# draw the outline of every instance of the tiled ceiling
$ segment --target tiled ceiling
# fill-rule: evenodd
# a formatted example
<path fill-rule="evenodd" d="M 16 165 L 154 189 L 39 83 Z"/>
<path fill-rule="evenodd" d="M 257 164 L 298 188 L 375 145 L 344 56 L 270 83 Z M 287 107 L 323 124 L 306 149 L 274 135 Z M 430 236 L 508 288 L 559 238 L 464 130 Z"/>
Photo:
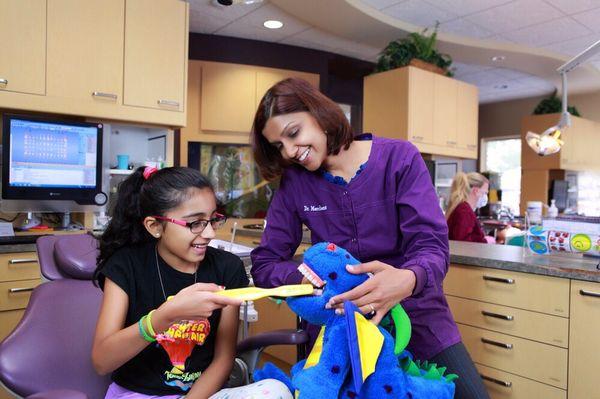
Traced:
<path fill-rule="evenodd" d="M 576 55 L 600 39 L 600 0 L 361 0 L 363 4 L 397 20 L 424 28 L 433 26 L 439 21 L 439 31 L 467 38 L 513 44 L 550 51 L 568 57 Z M 190 30 L 194 32 L 236 37 L 288 44 L 327 51 L 375 62 L 381 49 L 328 33 L 281 10 L 267 0 L 251 5 L 238 4 L 228 7 L 218 6 L 214 0 L 190 0 Z M 456 78 L 477 85 L 480 92 L 480 102 L 485 103 L 550 94 L 555 88 L 554 83 L 524 72 L 500 67 L 475 65 L 455 62 L 453 66 Z M 262 24 L 266 19 L 278 19 L 284 23 L 283 28 L 276 30 L 265 29 Z M 588 61 L 600 71 L 600 54 Z"/>

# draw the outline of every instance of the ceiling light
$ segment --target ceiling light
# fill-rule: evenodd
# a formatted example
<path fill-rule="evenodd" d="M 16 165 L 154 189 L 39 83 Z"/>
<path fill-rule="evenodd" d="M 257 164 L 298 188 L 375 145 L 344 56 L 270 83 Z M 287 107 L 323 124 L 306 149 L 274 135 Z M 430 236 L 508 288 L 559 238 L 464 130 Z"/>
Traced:
<path fill-rule="evenodd" d="M 497 85 L 494 85 L 493 88 L 496 89 L 501 90 L 508 89 L 509 86 L 506 84 L 501 84 Z"/>
<path fill-rule="evenodd" d="M 543 156 L 550 155 L 559 152 L 564 142 L 560 139 L 561 131 L 558 126 L 552 126 L 540 135 L 529 131 L 526 136 L 526 141 L 530 148 L 532 148 L 538 155 Z"/>
<path fill-rule="evenodd" d="M 263 23 L 264 28 L 265 27 L 271 29 L 278 29 L 283 27 L 283 23 L 281 21 L 275 20 L 268 20 Z"/>
<path fill-rule="evenodd" d="M 491 57 L 492 62 L 498 62 L 503 61 L 507 58 L 505 56 L 500 55 Z"/>

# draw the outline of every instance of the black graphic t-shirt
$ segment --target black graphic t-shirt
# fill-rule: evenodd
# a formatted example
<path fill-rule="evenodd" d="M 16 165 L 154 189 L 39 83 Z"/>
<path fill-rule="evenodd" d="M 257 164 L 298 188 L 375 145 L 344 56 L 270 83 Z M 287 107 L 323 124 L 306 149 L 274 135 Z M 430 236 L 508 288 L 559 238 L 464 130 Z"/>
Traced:
<path fill-rule="evenodd" d="M 185 394 L 204 370 L 209 366 L 213 358 L 215 343 L 221 312 L 216 311 L 206 320 L 176 323 L 163 333 L 159 342 L 151 343 L 137 355 L 113 372 L 112 379 L 119 385 L 132 391 L 152 395 Z M 155 245 L 151 243 L 143 245 L 121 249 L 108 260 L 100 277 L 100 286 L 104 287 L 104 278 L 108 277 L 126 292 L 129 298 L 129 305 L 125 325 L 129 326 L 138 322 L 140 318 L 150 311 L 159 307 L 164 301 L 155 259 Z M 197 272 L 197 282 L 212 283 L 223 286 L 229 289 L 246 287 L 249 282 L 240 258 L 228 252 L 208 247 L 205 258 L 201 263 Z M 169 266 L 158 256 L 160 272 L 167 297 L 177 294 L 182 289 L 194 283 L 194 275 L 180 272 Z"/>

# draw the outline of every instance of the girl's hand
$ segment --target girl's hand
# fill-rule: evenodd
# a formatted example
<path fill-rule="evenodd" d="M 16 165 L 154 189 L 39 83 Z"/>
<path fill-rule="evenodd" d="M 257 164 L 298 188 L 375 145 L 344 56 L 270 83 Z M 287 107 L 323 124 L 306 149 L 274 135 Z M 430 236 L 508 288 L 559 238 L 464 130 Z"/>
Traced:
<path fill-rule="evenodd" d="M 166 302 L 157 309 L 157 317 L 159 312 L 167 322 L 173 323 L 180 320 L 188 319 L 190 320 L 210 317 L 215 310 L 224 308 L 229 305 L 236 306 L 240 306 L 243 301 L 238 299 L 230 298 L 215 293 L 223 289 L 223 288 L 211 283 L 196 283 L 181 290 L 172 298 Z"/>
<path fill-rule="evenodd" d="M 343 312 L 343 301 L 348 300 L 355 304 L 363 314 L 370 314 L 373 310 L 376 312 L 371 321 L 378 324 L 388 311 L 402 300 L 410 296 L 415 288 L 416 280 L 416 276 L 412 271 L 404 269 L 398 269 L 388 264 L 378 261 L 374 261 L 357 265 L 347 265 L 347 269 L 350 273 L 355 274 L 372 273 L 373 276 L 360 285 L 345 293 L 332 297 L 326 306 L 330 308 L 336 307 L 338 312 Z"/>

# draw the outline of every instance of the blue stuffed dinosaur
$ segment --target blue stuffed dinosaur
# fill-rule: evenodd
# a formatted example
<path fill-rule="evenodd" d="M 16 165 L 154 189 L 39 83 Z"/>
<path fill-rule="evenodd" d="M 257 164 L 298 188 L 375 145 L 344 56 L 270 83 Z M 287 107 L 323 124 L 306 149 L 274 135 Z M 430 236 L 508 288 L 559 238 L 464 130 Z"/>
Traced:
<path fill-rule="evenodd" d="M 325 305 L 331 297 L 350 290 L 368 279 L 368 275 L 355 275 L 347 272 L 346 266 L 360 263 L 346 251 L 332 243 L 318 243 L 305 252 L 301 270 L 312 283 L 318 286 L 323 284 L 323 295 L 292 297 L 287 299 L 288 306 L 298 315 L 312 324 L 323 326 L 315 344 L 309 356 L 292 367 L 291 378 L 273 364 L 267 363 L 263 369 L 254 371 L 254 381 L 270 378 L 281 380 L 296 394 L 296 399 L 353 398 L 377 398 L 450 399 L 454 397 L 454 380 L 458 376 L 451 374 L 444 377 L 445 367 L 438 368 L 436 364 L 413 362 L 410 354 L 404 349 L 410 338 L 410 320 L 399 304 L 390 312 L 394 317 L 396 341 L 384 327 L 374 325 L 364 318 L 355 306 L 349 302 L 344 303 L 345 315 L 336 315 L 333 309 L 326 309 Z"/>

